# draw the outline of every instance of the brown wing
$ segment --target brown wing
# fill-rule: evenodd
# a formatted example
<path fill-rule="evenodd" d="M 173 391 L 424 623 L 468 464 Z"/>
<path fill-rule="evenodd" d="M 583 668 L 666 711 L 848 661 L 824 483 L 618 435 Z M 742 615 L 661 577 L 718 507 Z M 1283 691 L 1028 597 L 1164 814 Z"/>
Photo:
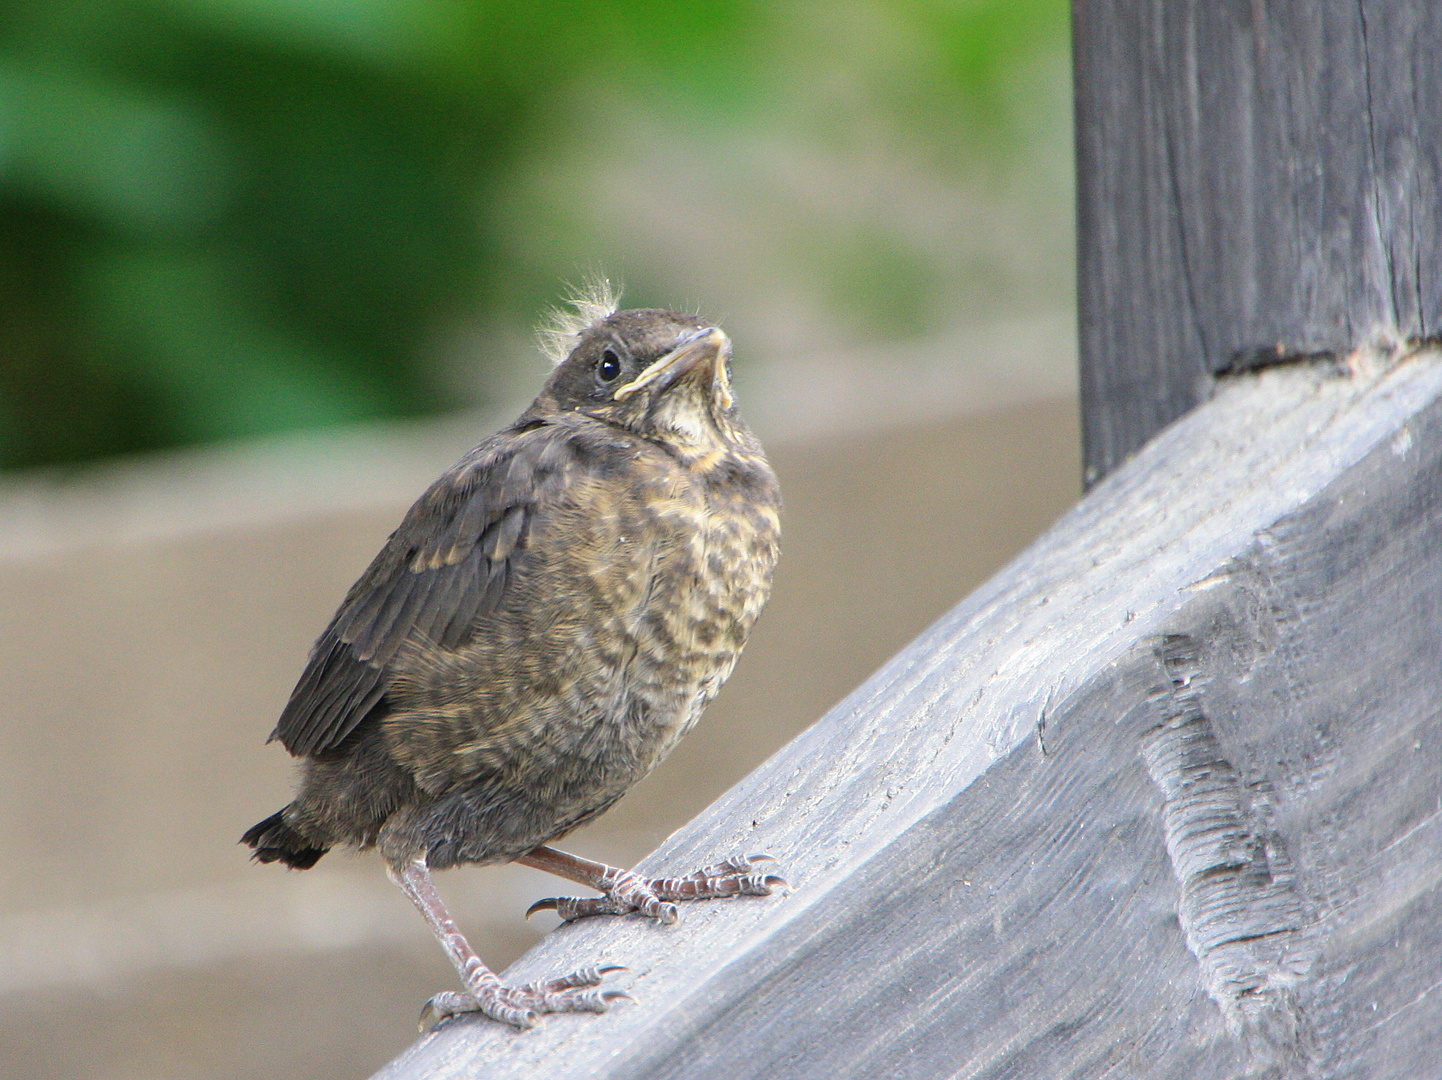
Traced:
<path fill-rule="evenodd" d="M 370 713 L 387 708 L 384 697 L 391 678 L 390 663 L 407 643 L 426 642 L 452 650 L 470 640 L 483 617 L 501 604 L 534 516 L 569 480 L 576 460 L 564 429 L 543 427 L 505 431 L 486 441 L 442 477 L 416 503 L 348 595 L 311 652 L 310 659 L 271 735 L 296 756 L 315 756 L 336 748 Z"/>

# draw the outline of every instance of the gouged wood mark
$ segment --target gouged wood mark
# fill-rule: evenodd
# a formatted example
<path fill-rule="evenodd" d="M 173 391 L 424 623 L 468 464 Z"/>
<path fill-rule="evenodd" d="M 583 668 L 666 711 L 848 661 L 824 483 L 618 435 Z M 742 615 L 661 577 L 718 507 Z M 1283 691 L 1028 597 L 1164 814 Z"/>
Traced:
<path fill-rule="evenodd" d="M 1230 1031 L 1242 1040 L 1254 1067 L 1262 1069 L 1315 1062 L 1315 1040 L 1307 1018 L 1298 1007 L 1295 992 L 1319 955 L 1312 920 L 1296 884 L 1296 871 L 1282 836 L 1268 822 L 1268 785 L 1247 785 L 1223 752 L 1200 700 L 1205 676 L 1200 669 L 1197 644 L 1187 635 L 1170 635 L 1157 650 L 1168 680 L 1155 696 L 1162 710 L 1161 722 L 1143 737 L 1141 751 L 1149 773 L 1163 794 L 1164 841 L 1180 891 L 1178 916 L 1188 947 L 1199 962 L 1208 993 L 1219 1007 Z"/>

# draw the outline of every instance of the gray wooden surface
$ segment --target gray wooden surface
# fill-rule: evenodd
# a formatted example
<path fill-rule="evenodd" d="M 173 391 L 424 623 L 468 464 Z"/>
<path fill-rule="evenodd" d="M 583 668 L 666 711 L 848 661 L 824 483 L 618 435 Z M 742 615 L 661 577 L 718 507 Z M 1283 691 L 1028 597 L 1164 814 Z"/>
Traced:
<path fill-rule="evenodd" d="M 528 1034 L 484 1022 L 457 1022 L 419 1041 L 381 1077 L 1125 1077 L 1418 1077 L 1435 1075 L 1442 1013 L 1442 463 L 1442 354 L 1406 357 L 1361 356 L 1345 376 L 1302 364 L 1229 378 L 1215 398 L 1160 434 L 1024 554 L 645 861 L 651 871 L 680 872 L 730 853 L 769 850 L 787 861 L 790 895 L 687 906 L 675 928 L 618 918 L 561 927 L 514 965 L 508 977 L 523 981 L 601 961 L 628 965 L 635 1000 L 604 1016 L 554 1016 Z"/>
<path fill-rule="evenodd" d="M 1090 485 L 1161 427 L 1209 395 L 1216 371 L 1297 356 L 1343 355 L 1380 334 L 1400 339 L 1436 337 L 1442 325 L 1442 9 L 1437 0 L 1295 0 L 1284 4 L 1245 0 L 1077 0 L 1074 6 L 1079 227 L 1079 289 L 1085 474 Z"/>

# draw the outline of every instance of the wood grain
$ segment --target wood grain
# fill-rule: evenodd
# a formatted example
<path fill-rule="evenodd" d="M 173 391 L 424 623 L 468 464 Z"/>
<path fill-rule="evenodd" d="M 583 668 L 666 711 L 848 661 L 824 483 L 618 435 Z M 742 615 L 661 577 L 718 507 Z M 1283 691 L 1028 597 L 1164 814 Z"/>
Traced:
<path fill-rule="evenodd" d="M 563 926 L 518 962 L 508 976 L 523 981 L 597 962 L 627 964 L 636 1001 L 601 1017 L 556 1017 L 529 1034 L 460 1021 L 418 1042 L 380 1077 L 1099 1077 L 1411 1077 L 1426 1074 L 1442 1024 L 1442 896 L 1442 544 L 1442 353 L 1427 350 L 1403 358 L 1373 354 L 1341 375 L 1299 365 L 1228 378 L 1215 398 L 1160 434 L 1028 550 L 818 722 L 671 839 L 642 865 L 655 872 L 681 872 L 730 853 L 769 850 L 787 860 L 790 895 L 688 906 L 678 928 L 621 919 Z"/>
<path fill-rule="evenodd" d="M 1074 15 L 1078 184 L 1080 348 L 1086 482 L 1095 482 L 1160 428 L 1210 395 L 1217 372 L 1301 357 L 1344 357 L 1360 344 L 1436 337 L 1442 322 L 1442 58 L 1442 6 L 1428 0 L 1268 3 L 1258 0 L 1076 0 Z"/>

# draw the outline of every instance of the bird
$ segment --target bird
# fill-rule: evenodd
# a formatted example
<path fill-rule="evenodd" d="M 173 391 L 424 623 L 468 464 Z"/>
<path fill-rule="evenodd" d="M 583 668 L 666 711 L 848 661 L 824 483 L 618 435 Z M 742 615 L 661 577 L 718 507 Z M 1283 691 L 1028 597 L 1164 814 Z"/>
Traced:
<path fill-rule="evenodd" d="M 431 872 L 459 866 L 520 862 L 594 889 L 600 896 L 550 898 L 535 904 L 567 921 L 596 915 L 638 913 L 667 925 L 677 920 L 677 901 L 772 893 L 783 881 L 766 853 L 728 858 L 679 878 L 655 879 L 562 852 L 552 844 L 605 811 L 669 753 L 728 678 L 770 591 L 780 540 L 780 493 L 776 476 L 737 408 L 730 380 L 731 342 L 723 330 L 698 316 L 659 309 L 620 310 L 616 295 L 603 281 L 555 312 L 540 337 L 555 367 L 533 403 L 514 423 L 481 442 L 423 492 L 347 595 L 315 645 L 271 736 L 302 763 L 294 801 L 243 833 L 255 860 L 308 870 L 332 847 L 376 851 L 454 963 L 464 990 L 439 992 L 421 1010 L 422 1032 L 467 1013 L 528 1029 L 547 1013 L 603 1012 L 627 994 L 606 984 L 614 966 L 591 967 L 529 985 L 507 986 L 473 951 L 439 897 Z"/>

